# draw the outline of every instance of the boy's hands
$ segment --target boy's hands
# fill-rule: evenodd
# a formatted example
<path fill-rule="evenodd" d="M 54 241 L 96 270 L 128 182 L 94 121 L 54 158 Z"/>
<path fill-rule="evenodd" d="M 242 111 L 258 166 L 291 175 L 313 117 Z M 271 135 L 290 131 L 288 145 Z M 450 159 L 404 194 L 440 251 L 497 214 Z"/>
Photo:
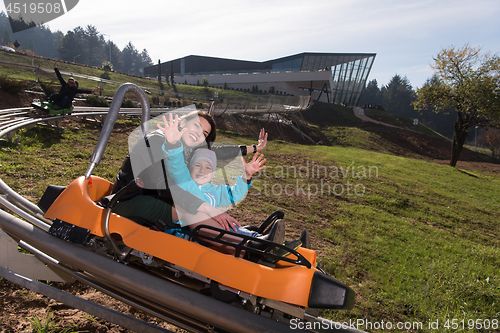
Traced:
<path fill-rule="evenodd" d="M 178 126 L 179 122 L 178 117 L 178 115 L 175 115 L 175 119 L 173 118 L 172 113 L 169 113 L 169 121 L 168 123 L 165 116 L 163 116 L 164 127 L 162 127 L 159 123 L 157 126 L 164 134 L 166 139 L 169 144 L 174 144 L 180 141 L 182 135 L 189 129 L 185 128 L 184 128 L 179 131 Z"/>
<path fill-rule="evenodd" d="M 242 159 L 245 170 L 245 176 L 247 180 L 250 180 L 252 176 L 254 173 L 263 169 L 267 166 L 263 165 L 266 161 L 266 159 L 263 159 L 264 155 L 262 153 L 259 157 L 259 152 L 255 153 L 252 159 L 249 163 L 246 163 L 242 156 Z"/>
<path fill-rule="evenodd" d="M 233 231 L 234 229 L 234 225 L 241 227 L 241 226 L 236 219 L 232 217 L 227 213 L 223 212 L 207 203 L 204 202 L 198 209 L 198 211 L 206 214 L 218 223 L 219 223 L 222 228 L 226 230 Z"/>

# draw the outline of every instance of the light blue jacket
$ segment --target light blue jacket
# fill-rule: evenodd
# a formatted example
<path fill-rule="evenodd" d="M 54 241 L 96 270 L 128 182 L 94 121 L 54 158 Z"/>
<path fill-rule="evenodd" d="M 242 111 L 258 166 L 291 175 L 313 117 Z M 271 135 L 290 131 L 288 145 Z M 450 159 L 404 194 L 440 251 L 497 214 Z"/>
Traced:
<path fill-rule="evenodd" d="M 166 154 L 167 169 L 170 176 L 180 188 L 198 197 L 205 202 L 215 207 L 230 205 L 235 203 L 243 199 L 251 185 L 246 182 L 241 176 L 238 176 L 235 184 L 231 187 L 227 185 L 216 185 L 209 183 L 202 185 L 197 184 L 192 178 L 189 170 L 185 163 L 182 144 L 180 147 L 168 150 L 164 144 L 163 149 Z"/>

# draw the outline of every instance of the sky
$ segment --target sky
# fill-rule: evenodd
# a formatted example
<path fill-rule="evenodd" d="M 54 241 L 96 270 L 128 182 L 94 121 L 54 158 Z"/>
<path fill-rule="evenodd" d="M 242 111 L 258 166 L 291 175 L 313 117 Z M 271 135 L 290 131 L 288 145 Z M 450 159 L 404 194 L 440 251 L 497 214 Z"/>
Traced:
<path fill-rule="evenodd" d="M 121 49 L 130 42 L 140 51 L 146 48 L 154 64 L 191 55 L 198 55 L 243 60 L 264 61 L 305 52 L 346 53 L 377 53 L 368 81 L 376 79 L 380 87 L 387 84 L 394 75 L 406 76 L 414 88 L 421 87 L 433 73 L 431 66 L 433 59 L 443 48 L 460 47 L 468 44 L 500 56 L 500 0 L 307 0 L 216 0 L 210 1 L 188 0 L 179 1 L 159 0 L 127 1 L 121 0 L 79 0 L 73 10 L 45 24 L 54 32 L 59 30 L 64 33 L 78 26 L 94 25 L 106 40 L 110 39 Z M 0 9 L 5 12 L 5 5 L 1 2 Z"/>

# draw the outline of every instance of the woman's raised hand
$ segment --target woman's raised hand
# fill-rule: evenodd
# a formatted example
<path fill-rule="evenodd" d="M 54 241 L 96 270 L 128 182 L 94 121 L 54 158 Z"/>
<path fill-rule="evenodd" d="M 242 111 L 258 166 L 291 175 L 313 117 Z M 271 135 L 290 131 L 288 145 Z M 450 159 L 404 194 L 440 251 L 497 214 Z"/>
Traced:
<path fill-rule="evenodd" d="M 163 118 L 163 122 L 165 127 L 162 127 L 161 124 L 157 124 L 157 126 L 164 134 L 167 142 L 171 144 L 175 144 L 175 143 L 179 142 L 183 134 L 189 129 L 185 128 L 183 128 L 179 131 L 178 123 L 179 125 L 178 115 L 176 114 L 174 119 L 171 112 L 170 114 L 169 112 L 169 119 L 168 123 L 165 116 L 161 117 Z"/>
<path fill-rule="evenodd" d="M 259 152 L 265 148 L 267 144 L 267 140 L 268 134 L 266 133 L 264 128 L 261 128 L 259 135 L 258 144 L 256 147 L 257 151 Z"/>

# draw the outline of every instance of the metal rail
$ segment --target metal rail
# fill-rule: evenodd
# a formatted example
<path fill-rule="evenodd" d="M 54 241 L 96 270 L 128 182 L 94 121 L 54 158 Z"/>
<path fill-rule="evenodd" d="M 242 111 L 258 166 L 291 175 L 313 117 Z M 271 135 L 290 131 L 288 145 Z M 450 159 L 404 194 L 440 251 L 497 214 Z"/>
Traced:
<path fill-rule="evenodd" d="M 134 269 L 70 243 L 52 236 L 28 223 L 14 217 L 0 210 L 0 228 L 9 235 L 17 239 L 21 239 L 26 243 L 49 256 L 56 259 L 63 265 L 83 271 L 116 287 L 128 291 L 152 304 L 156 304 L 167 309 L 173 310 L 185 318 L 191 318 L 195 322 L 203 322 L 210 326 L 231 332 L 251 333 L 256 332 L 294 332 L 289 326 L 218 301 L 146 273 Z"/>

